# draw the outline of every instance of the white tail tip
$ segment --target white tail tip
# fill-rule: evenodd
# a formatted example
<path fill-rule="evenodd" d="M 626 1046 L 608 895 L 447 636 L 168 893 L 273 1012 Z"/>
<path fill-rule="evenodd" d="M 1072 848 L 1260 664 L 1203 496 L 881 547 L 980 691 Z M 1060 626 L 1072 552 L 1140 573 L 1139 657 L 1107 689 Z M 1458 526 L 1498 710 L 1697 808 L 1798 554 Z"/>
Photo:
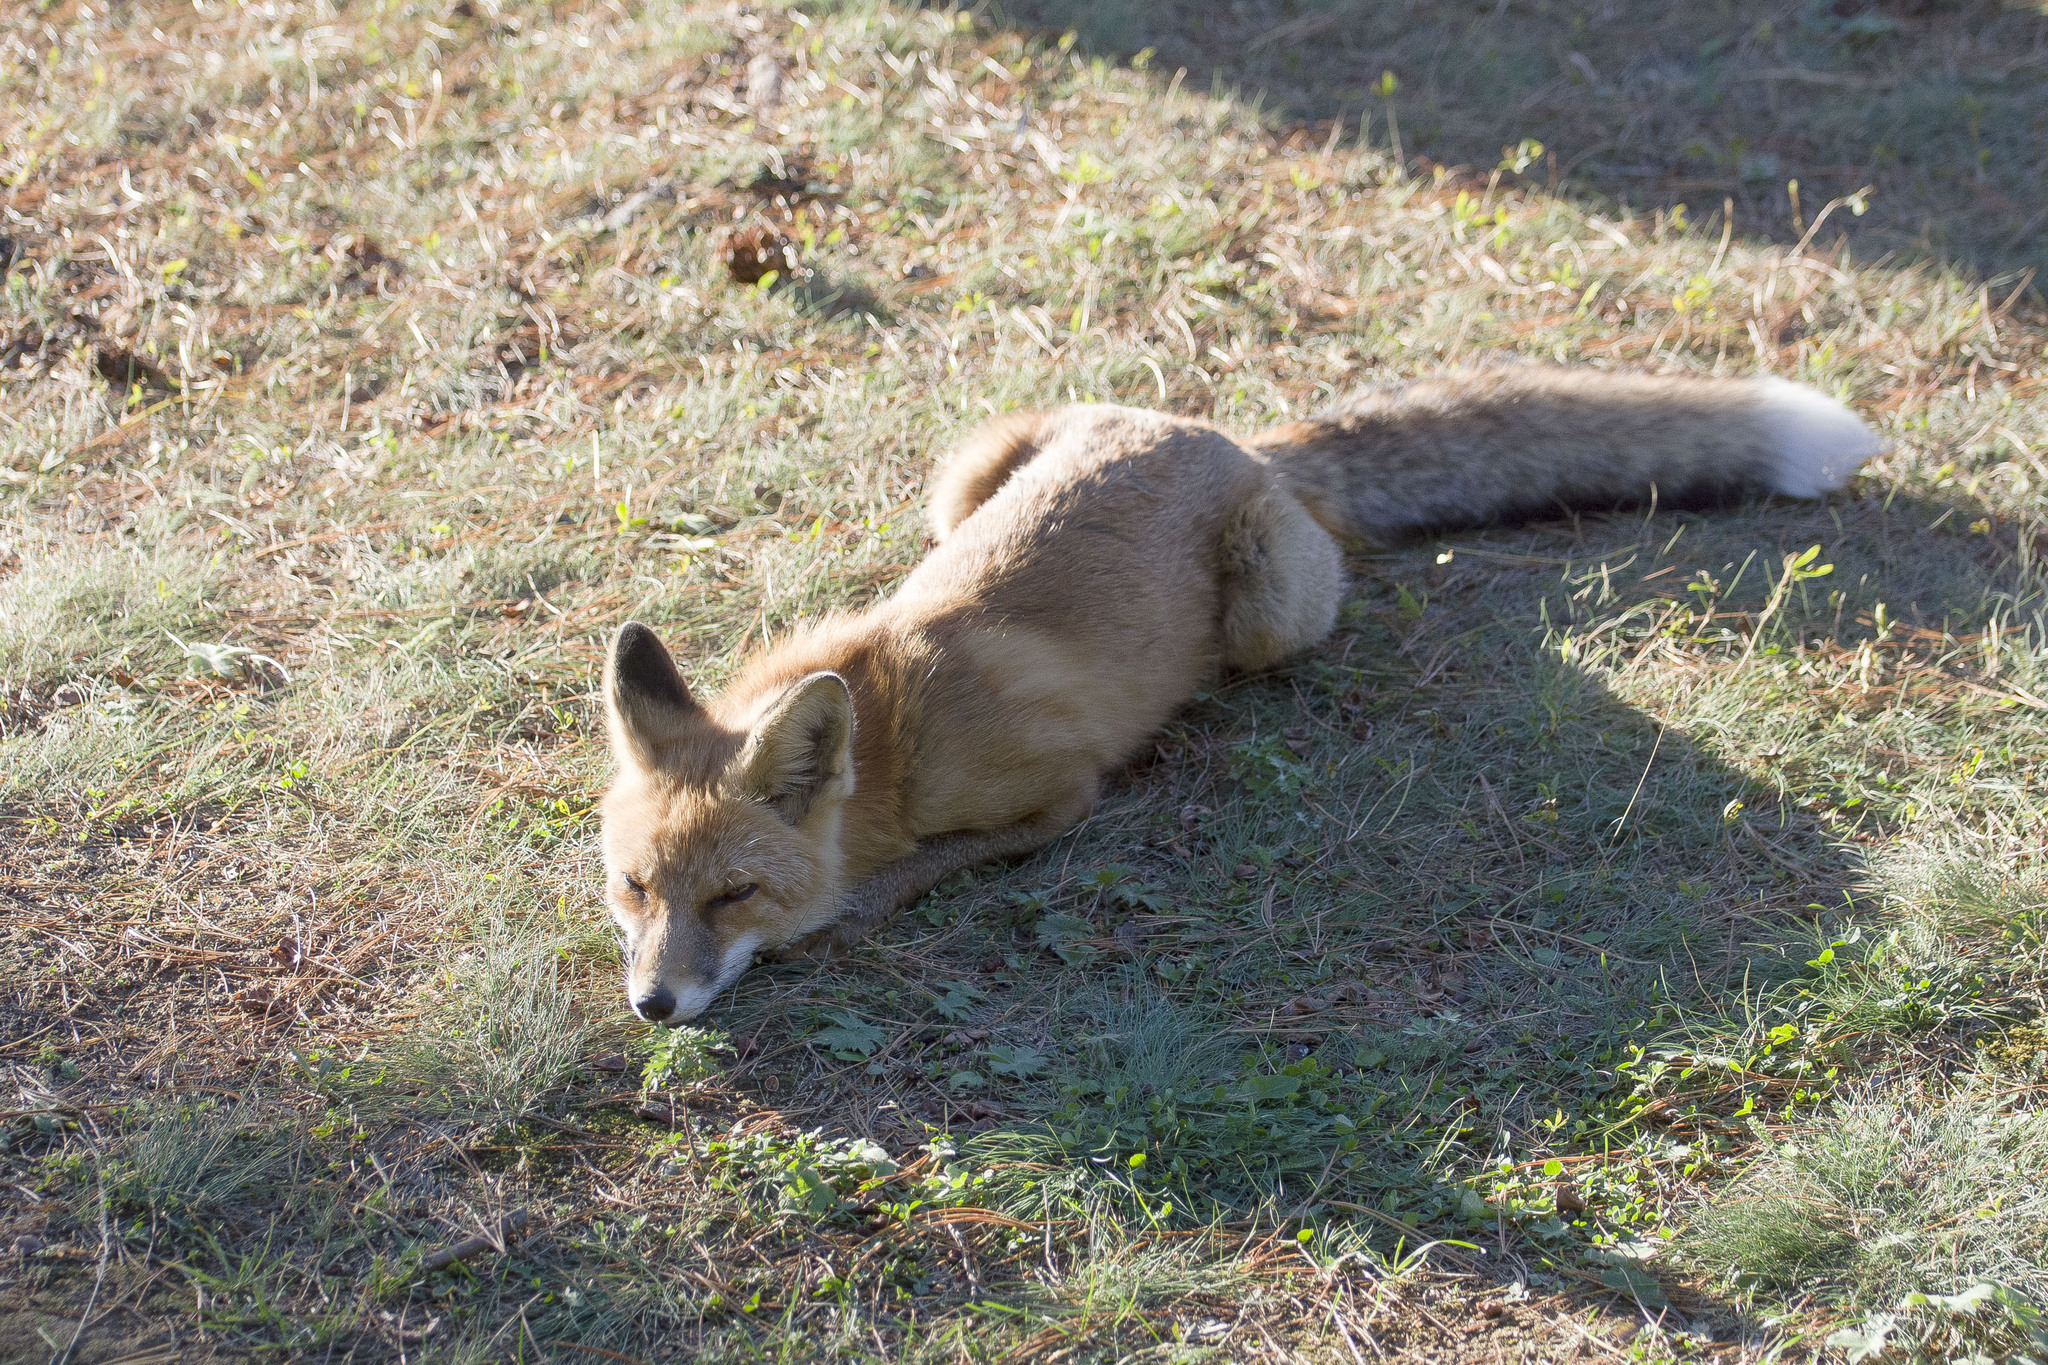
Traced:
<path fill-rule="evenodd" d="M 1759 396 L 1756 413 L 1778 454 L 1772 490 L 1791 497 L 1813 498 L 1845 485 L 1864 461 L 1880 451 L 1882 444 L 1875 432 L 1845 406 L 1809 387 L 1773 375 L 1758 379 Z"/>

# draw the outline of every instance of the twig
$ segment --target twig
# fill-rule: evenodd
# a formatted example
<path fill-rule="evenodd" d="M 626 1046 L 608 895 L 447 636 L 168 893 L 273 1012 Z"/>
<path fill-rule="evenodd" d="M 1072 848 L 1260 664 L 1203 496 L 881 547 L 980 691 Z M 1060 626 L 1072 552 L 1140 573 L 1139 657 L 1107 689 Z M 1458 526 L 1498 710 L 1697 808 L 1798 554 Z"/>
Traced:
<path fill-rule="evenodd" d="M 1348 1327 L 1344 1322 L 1339 1306 L 1342 1296 L 1341 1292 L 1331 1303 L 1331 1320 L 1336 1325 L 1349 1352 L 1356 1365 L 1366 1365 Z M 1376 1355 L 1384 1355 L 1373 1342 Z M 1371 1338 L 1368 1333 L 1369 1343 Z"/>
<path fill-rule="evenodd" d="M 1874 186 L 1865 186 L 1850 195 L 1837 198 L 1827 203 L 1804 233 L 1788 259 L 1795 260 L 1801 256 L 1832 212 L 1843 205 L 1856 203 L 1873 190 Z"/>
<path fill-rule="evenodd" d="M 640 1359 L 598 1347 L 579 1343 L 562 1341 L 554 1344 L 565 1348 L 592 1354 L 633 1365 L 645 1365 Z"/>
<path fill-rule="evenodd" d="M 110 1230 L 108 1223 L 108 1204 L 103 1168 L 98 1175 L 100 1202 L 99 1220 L 101 1237 L 101 1247 L 93 1286 L 79 1319 L 78 1326 L 64 1350 L 52 1358 L 51 1365 L 66 1365 L 92 1317 L 92 1313 L 103 1284 L 111 1248 Z"/>
<path fill-rule="evenodd" d="M 1734 213 L 1734 204 L 1732 196 L 1724 196 L 1724 216 L 1723 230 L 1720 241 L 1707 273 L 1710 279 L 1716 278 L 1732 237 L 1732 228 Z"/>
<path fill-rule="evenodd" d="M 960 1232 L 949 1220 L 945 1225 L 946 1231 L 961 1252 L 963 1268 L 969 1282 L 972 1299 L 979 1300 L 982 1296 L 981 1284 L 972 1254 Z"/>
<path fill-rule="evenodd" d="M 1610 841 L 1618 840 L 1634 807 L 1642 792 L 1661 745 L 1662 738 L 1669 726 L 1659 724 L 1651 753 L 1637 785 L 1622 815 L 1613 825 Z"/>
<path fill-rule="evenodd" d="M 428 1273 L 439 1270 L 457 1262 L 475 1257 L 487 1251 L 503 1254 L 512 1235 L 525 1228 L 530 1220 L 528 1213 L 522 1209 L 511 1211 L 502 1217 L 494 1234 L 476 1236 L 430 1254 L 421 1261 L 421 1272 Z"/>

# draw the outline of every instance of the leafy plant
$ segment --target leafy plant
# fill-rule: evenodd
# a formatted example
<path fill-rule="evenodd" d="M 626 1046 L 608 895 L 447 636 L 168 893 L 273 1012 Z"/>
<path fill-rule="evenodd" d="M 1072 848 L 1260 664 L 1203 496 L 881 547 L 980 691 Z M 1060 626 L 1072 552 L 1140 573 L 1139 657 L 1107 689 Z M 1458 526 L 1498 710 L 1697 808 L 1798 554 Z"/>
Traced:
<path fill-rule="evenodd" d="M 1035 932 L 1040 945 L 1054 953 L 1070 966 L 1086 965 L 1094 960 L 1100 951 L 1091 940 L 1098 938 L 1101 933 L 1093 922 L 1079 916 L 1060 913 L 1046 913 L 1039 918 Z"/>
<path fill-rule="evenodd" d="M 997 1074 L 1020 1079 L 1028 1079 L 1044 1070 L 1050 1059 L 1047 1054 L 1026 1046 L 998 1046 L 987 1049 L 988 1067 Z"/>
<path fill-rule="evenodd" d="M 840 1061 L 852 1062 L 868 1058 L 881 1048 L 888 1036 L 882 1029 L 847 1010 L 830 1010 L 821 1015 L 827 1026 L 813 1030 L 808 1038 Z"/>
<path fill-rule="evenodd" d="M 2008 1360 L 2016 1362 L 2048 1360 L 2048 1320 L 2036 1304 L 2005 1286 L 1981 1280 L 1961 1292 L 1950 1294 L 1911 1292 L 1902 1297 L 1893 1311 L 1868 1314 L 1859 1325 L 1840 1329 L 1828 1336 L 1826 1344 L 1842 1352 L 1850 1365 L 1890 1357 L 1907 1360 Z"/>
<path fill-rule="evenodd" d="M 1226 1041 L 1198 1015 L 1163 1002 L 1105 1008 L 1082 1038 L 1079 1055 L 1047 1066 L 1060 1100 L 1041 1126 L 1024 1125 L 968 1143 L 970 1152 L 1016 1156 L 1043 1141 L 1149 1209 L 1148 1217 L 1165 1217 L 1161 1191 L 1171 1191 L 1170 1204 L 1191 1218 L 1250 1197 L 1288 1175 L 1347 1172 L 1360 1148 L 1361 1120 L 1353 1114 L 1377 1107 L 1345 1093 L 1340 1077 L 1314 1057 L 1274 1067 L 1257 1054 L 1233 1055 Z M 1005 1049 L 1006 1063 L 1037 1065 L 1039 1058 Z"/>
<path fill-rule="evenodd" d="M 970 983 L 962 981 L 939 982 L 939 988 L 932 998 L 932 1010 L 948 1022 L 957 1023 L 963 1021 L 973 1013 L 979 1003 L 987 998 L 986 992 Z"/>
<path fill-rule="evenodd" d="M 903 1213 L 897 1202 L 885 1197 L 902 1168 L 883 1147 L 864 1139 L 831 1139 L 820 1128 L 788 1136 L 773 1132 L 741 1133 L 736 1125 L 732 1133 L 707 1144 L 705 1156 L 731 1177 L 772 1188 L 779 1209 L 813 1219 L 840 1219 L 872 1206 L 885 1206 L 888 1211 Z M 967 1181 L 956 1181 L 950 1167 L 951 1147 L 936 1147 L 932 1170 L 916 1187 L 927 1197 L 967 1187 Z"/>
<path fill-rule="evenodd" d="M 728 1047 L 727 1035 L 715 1030 L 693 1026 L 655 1025 L 636 1047 L 645 1055 L 642 1072 L 641 1093 L 649 1094 L 672 1085 L 687 1085 L 717 1075 L 719 1067 L 710 1054 Z"/>
<path fill-rule="evenodd" d="M 1310 767 L 1287 746 L 1283 735 L 1270 734 L 1240 745 L 1231 752 L 1229 769 L 1231 774 L 1255 795 L 1291 798 L 1299 794 L 1310 778 Z"/>

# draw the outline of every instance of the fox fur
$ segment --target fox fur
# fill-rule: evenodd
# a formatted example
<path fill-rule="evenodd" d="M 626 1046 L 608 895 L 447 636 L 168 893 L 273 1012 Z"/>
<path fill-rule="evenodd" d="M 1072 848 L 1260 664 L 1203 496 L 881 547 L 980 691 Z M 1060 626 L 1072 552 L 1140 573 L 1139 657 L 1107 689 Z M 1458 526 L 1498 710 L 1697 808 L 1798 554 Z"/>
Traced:
<path fill-rule="evenodd" d="M 754 657 L 719 697 L 698 700 L 652 629 L 630 622 L 614 638 L 603 687 L 617 775 L 602 807 L 607 904 L 624 934 L 629 1001 L 650 1021 L 693 1019 L 766 948 L 851 941 L 957 869 L 1036 850 L 1089 813 L 1100 785 L 1213 675 L 1262 669 L 1314 646 L 1330 632 L 1347 585 L 1340 545 L 1391 542 L 1420 531 L 1635 504 L 1707 505 L 1762 492 L 1812 498 L 1844 484 L 1879 445 L 1871 430 L 1839 403 L 1785 380 L 1648 376 L 1528 365 L 1454 374 L 1363 395 L 1239 443 L 1209 424 L 1120 406 L 1086 405 L 999 417 L 975 432 L 939 467 L 929 500 L 937 546 L 889 598 L 857 614 L 829 616 Z"/>

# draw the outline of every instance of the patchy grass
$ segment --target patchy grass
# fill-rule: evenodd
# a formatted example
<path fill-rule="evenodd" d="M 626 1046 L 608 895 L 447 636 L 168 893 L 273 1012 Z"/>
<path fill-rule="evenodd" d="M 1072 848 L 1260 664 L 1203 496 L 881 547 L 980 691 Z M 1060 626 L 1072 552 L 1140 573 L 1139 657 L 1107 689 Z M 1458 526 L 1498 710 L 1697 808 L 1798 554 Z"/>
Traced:
<path fill-rule="evenodd" d="M 1852 208 L 1835 208 L 1816 231 L 1847 236 L 1860 259 L 1957 260 L 1989 274 L 2048 264 L 2048 215 L 2039 192 L 2048 34 L 2039 4 L 1983 0 L 1941 5 L 1831 0 L 1768 8 L 1638 0 L 1628 4 L 1519 0 L 1465 6 L 1391 7 L 1308 0 L 1291 6 L 1005 0 L 1003 12 L 1056 31 L 1072 27 L 1088 49 L 1130 57 L 1165 73 L 1181 67 L 1196 90 L 1241 90 L 1296 118 L 1334 119 L 1408 155 L 1484 173 L 1504 153 L 1539 163 L 1541 179 L 1644 211 L 1702 218 L 1732 206 L 1740 232 L 1797 243 L 1831 205 L 1864 191 Z"/>
<path fill-rule="evenodd" d="M 1284 126 L 1173 71 L 973 16 L 885 7 L 201 5 L 146 15 L 61 2 L 1 20 L 0 135 L 0 812 L 7 968 L 0 1045 L 16 1094 L 0 1123 L 0 1360 L 191 1355 L 435 1359 L 1485 1359 L 1615 1351 L 1651 1359 L 1847 1350 L 2015 1350 L 2037 1323 L 2042 837 L 2035 769 L 2048 747 L 2040 512 L 2048 319 L 2024 278 L 1943 262 L 1861 264 L 1833 228 L 1770 240 L 1749 218 L 1575 200 L 1542 158 L 1450 155 L 1406 108 L 1404 156 L 1347 122 Z M 989 412 L 1085 397 L 1160 405 L 1250 431 L 1346 391 L 1503 352 L 1585 363 L 1793 375 L 1845 396 L 1883 429 L 1891 448 L 1830 504 L 1594 519 L 1443 538 L 1362 561 L 1337 634 L 1316 656 L 1199 697 L 1086 824 L 1034 859 L 957 878 L 839 964 L 757 968 L 703 1030 L 651 1034 L 626 1017 L 596 890 L 593 804 L 608 772 L 592 691 L 606 631 L 629 615 L 660 622 L 706 687 L 792 621 L 879 595 L 923 553 L 920 492 L 934 453 Z M 1909 94 L 1888 29 L 1851 42 L 1836 15 L 1784 58 Z M 775 279 L 735 283 L 723 247 L 736 226 L 787 239 Z M 1244 56 L 1310 64 L 1320 39 L 1305 21 Z M 1934 13 L 1895 21 L 1963 46 L 1993 30 Z M 1998 183 L 2013 125 L 1986 117 L 1984 185 Z M 2024 103 L 2021 44 L 1981 99 Z M 779 102 L 747 103 L 757 58 L 782 72 Z M 1553 134 L 1536 106 L 1493 145 Z M 1936 176 L 1912 191 L 1968 217 Z"/>
<path fill-rule="evenodd" d="M 561 1088 L 574 1080 L 601 1035 L 570 994 L 561 971 L 566 954 L 493 925 L 480 942 L 459 957 L 442 979 L 422 992 L 431 1005 L 386 1067 L 373 1078 L 371 1092 L 355 1097 L 358 1105 L 373 1105 L 373 1093 L 382 1090 L 399 1112 L 416 1112 L 431 1105 L 444 1106 L 452 1117 L 512 1124 L 545 1107 Z"/>
<path fill-rule="evenodd" d="M 1727 1201 L 1702 1219 L 1697 1252 L 1781 1290 L 1845 1279 L 1879 1302 L 1895 1301 L 1908 1292 L 1952 1292 L 1956 1265 L 2038 1301 L 2046 1287 L 2041 1281 L 2044 1223 L 2041 1199 L 2023 1173 L 2038 1166 L 2044 1135 L 2039 1115 L 2009 1113 L 1998 1102 L 1955 1102 L 1928 1110 L 1905 1109 L 1889 1095 L 1872 1105 L 1845 1099 L 1826 1125 L 1761 1161 Z"/>

